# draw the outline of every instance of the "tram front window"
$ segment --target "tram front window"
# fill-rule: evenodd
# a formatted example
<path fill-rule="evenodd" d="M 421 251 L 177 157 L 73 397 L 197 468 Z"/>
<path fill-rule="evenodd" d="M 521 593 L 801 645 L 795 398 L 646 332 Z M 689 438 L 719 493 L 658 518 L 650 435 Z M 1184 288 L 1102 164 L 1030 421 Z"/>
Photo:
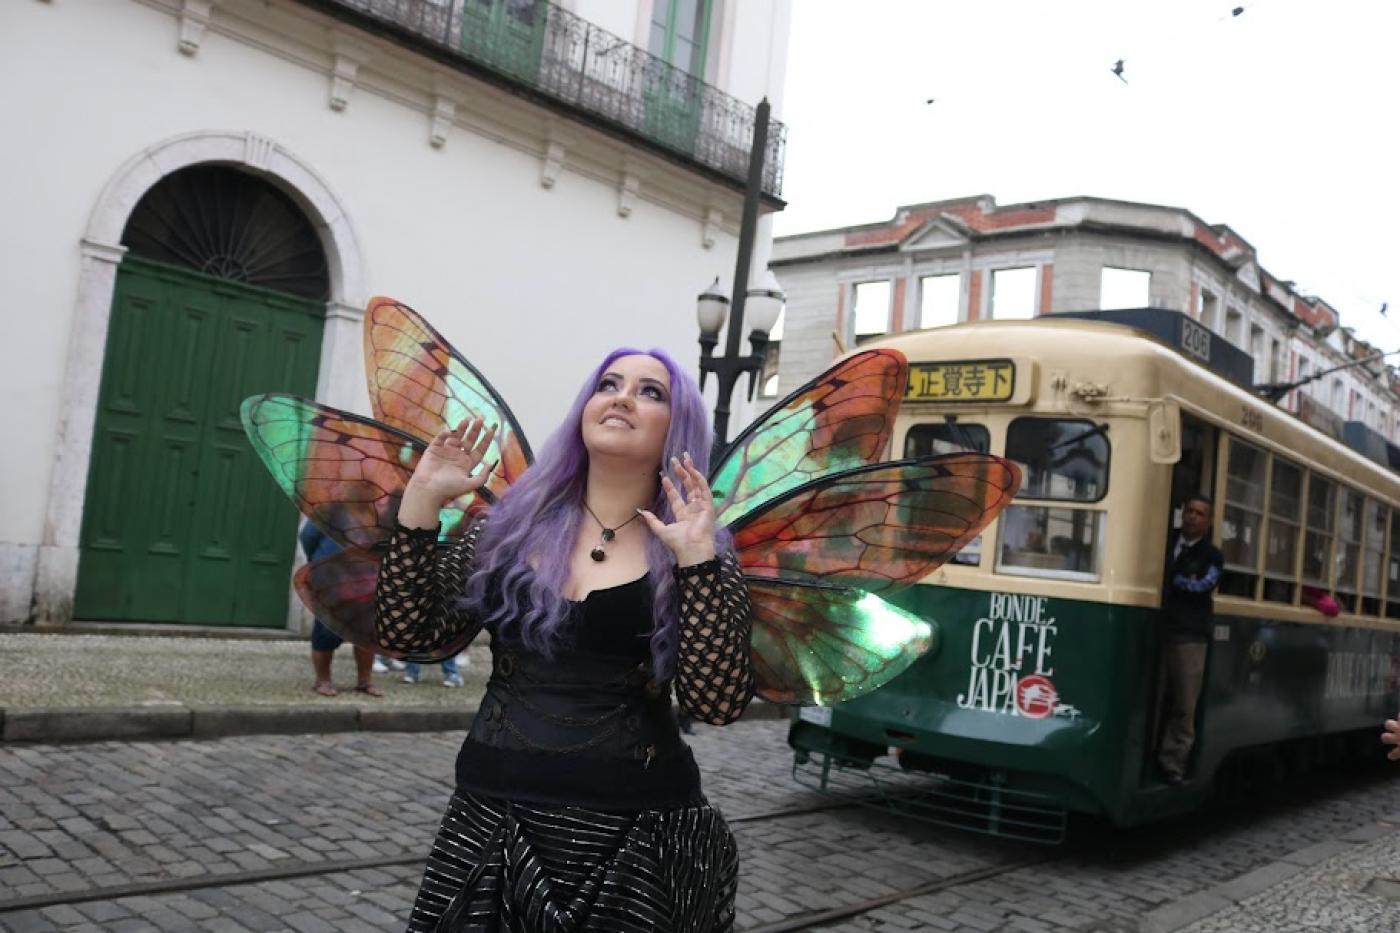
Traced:
<path fill-rule="evenodd" d="M 1021 466 L 1024 480 L 1016 503 L 1006 509 L 999 520 L 1000 533 L 997 566 L 998 572 L 1036 576 L 1055 576 L 1097 581 L 1101 576 L 1104 511 L 1097 509 L 1029 504 L 1019 500 L 1052 500 L 1086 503 L 1098 502 L 1107 494 L 1110 447 L 1106 426 L 1088 420 L 1025 417 L 1012 420 L 1007 432 L 1006 457 Z"/>
<path fill-rule="evenodd" d="M 921 424 L 912 427 L 906 436 L 904 446 L 904 457 L 909 458 L 965 452 L 988 453 L 990 449 L 990 436 L 987 428 L 979 424 L 961 422 L 949 415 L 944 422 Z M 981 564 L 982 536 L 978 535 L 951 558 L 950 563 L 973 566 Z"/>

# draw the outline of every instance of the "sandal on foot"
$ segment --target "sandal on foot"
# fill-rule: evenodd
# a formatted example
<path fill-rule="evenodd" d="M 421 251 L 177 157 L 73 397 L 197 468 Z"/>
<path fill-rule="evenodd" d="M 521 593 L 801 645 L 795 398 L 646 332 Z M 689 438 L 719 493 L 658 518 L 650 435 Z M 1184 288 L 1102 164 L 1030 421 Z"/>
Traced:
<path fill-rule="evenodd" d="M 338 695 L 338 693 L 330 681 L 317 681 L 313 686 L 313 691 L 322 696 L 327 697 L 333 697 Z"/>
<path fill-rule="evenodd" d="M 383 689 L 373 684 L 360 684 L 355 687 L 356 692 L 363 693 L 376 698 L 380 698 L 385 695 Z"/>

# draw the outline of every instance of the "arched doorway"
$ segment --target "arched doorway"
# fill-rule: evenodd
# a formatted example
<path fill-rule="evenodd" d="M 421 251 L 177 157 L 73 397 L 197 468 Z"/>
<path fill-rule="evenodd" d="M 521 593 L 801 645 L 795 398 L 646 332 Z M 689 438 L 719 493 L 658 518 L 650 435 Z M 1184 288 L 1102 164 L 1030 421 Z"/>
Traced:
<path fill-rule="evenodd" d="M 160 180 L 136 203 L 121 237 L 127 253 L 118 270 L 102 371 L 83 514 L 74 616 L 87 619 L 283 627 L 297 516 L 247 446 L 237 409 L 245 396 L 266 390 L 315 395 L 328 283 L 327 261 L 318 233 L 293 199 L 260 177 L 229 166 L 205 164 L 179 169 Z"/>

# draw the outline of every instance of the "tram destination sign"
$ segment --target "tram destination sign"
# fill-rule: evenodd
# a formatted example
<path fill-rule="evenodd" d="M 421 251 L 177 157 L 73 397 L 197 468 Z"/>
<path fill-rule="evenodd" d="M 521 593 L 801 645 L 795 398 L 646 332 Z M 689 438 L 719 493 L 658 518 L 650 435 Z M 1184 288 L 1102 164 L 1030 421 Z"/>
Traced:
<path fill-rule="evenodd" d="M 1012 359 L 983 359 L 979 360 L 911 363 L 905 401 L 982 403 L 1011 401 L 1015 388 L 1016 365 Z"/>

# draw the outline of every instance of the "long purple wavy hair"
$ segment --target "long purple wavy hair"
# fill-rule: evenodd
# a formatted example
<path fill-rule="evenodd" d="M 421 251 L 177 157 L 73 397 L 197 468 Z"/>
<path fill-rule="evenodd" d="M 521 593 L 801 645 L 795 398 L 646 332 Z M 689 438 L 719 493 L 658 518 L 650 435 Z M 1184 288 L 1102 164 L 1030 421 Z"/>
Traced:
<path fill-rule="evenodd" d="M 582 437 L 583 407 L 595 393 L 603 373 L 619 357 L 647 354 L 665 365 L 670 379 L 670 421 L 659 468 L 688 451 L 700 473 L 707 474 L 712 435 L 700 390 L 694 379 L 663 351 L 620 348 L 609 353 L 584 384 L 560 426 L 552 434 L 531 466 L 492 509 L 477 545 L 479 557 L 465 585 L 462 604 L 500 632 L 514 631 L 529 649 L 551 655 L 570 607 L 562 595 L 569 580 L 572 550 L 581 526 L 589 461 Z M 649 535 L 647 560 L 654 593 L 654 627 L 650 639 L 653 672 L 657 682 L 665 682 L 674 672 L 679 628 L 673 554 L 656 538 Z M 675 520 L 659 480 L 650 511 L 665 523 Z M 729 533 L 720 527 L 716 531 L 716 553 L 722 553 L 729 545 Z M 499 582 L 499 598 L 492 598 L 493 579 Z"/>

